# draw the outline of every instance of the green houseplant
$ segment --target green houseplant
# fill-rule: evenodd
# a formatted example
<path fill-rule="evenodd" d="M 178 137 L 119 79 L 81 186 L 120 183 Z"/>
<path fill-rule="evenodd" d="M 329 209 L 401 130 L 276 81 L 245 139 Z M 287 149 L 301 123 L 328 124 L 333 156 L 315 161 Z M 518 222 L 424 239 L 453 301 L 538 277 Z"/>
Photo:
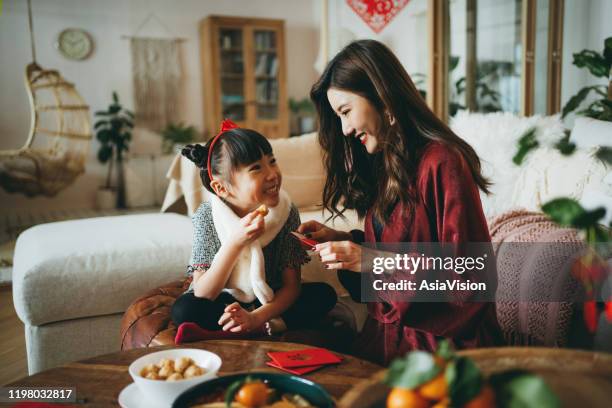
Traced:
<path fill-rule="evenodd" d="M 196 139 L 197 131 L 193 126 L 188 126 L 182 123 L 170 123 L 162 132 L 162 137 L 163 141 L 162 145 L 162 149 L 165 154 L 171 154 L 175 144 L 188 144 Z"/>
<path fill-rule="evenodd" d="M 95 116 L 102 118 L 95 123 L 94 128 L 96 132 L 96 138 L 101 143 L 97 155 L 98 160 L 102 163 L 109 163 L 105 185 L 101 188 L 107 192 L 115 192 L 117 197 L 116 204 L 117 208 L 126 208 L 125 185 L 123 166 L 123 152 L 128 151 L 132 135 L 133 123 L 134 116 L 132 112 L 122 107 L 117 94 L 114 90 L 112 94 L 113 101 L 106 111 L 99 111 L 95 112 Z M 112 187 L 113 165 L 114 161 L 116 164 L 116 188 Z"/>
<path fill-rule="evenodd" d="M 577 114 L 605 121 L 612 121 L 612 37 L 607 37 L 604 42 L 604 50 L 600 53 L 590 50 L 582 50 L 581 52 L 573 54 L 573 64 L 578 67 L 588 69 L 591 74 L 598 78 L 604 78 L 608 80 L 607 84 L 588 86 L 581 89 L 578 93 L 568 100 L 562 111 L 562 118 L 578 108 L 592 91 L 596 93 L 599 97 L 588 105 L 585 109 L 577 112 Z"/>

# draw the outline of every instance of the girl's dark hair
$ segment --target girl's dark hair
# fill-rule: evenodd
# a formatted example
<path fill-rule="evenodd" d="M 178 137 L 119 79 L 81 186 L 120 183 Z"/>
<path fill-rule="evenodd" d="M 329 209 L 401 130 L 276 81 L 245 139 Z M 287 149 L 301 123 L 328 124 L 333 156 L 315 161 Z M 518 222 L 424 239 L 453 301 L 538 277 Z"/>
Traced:
<path fill-rule="evenodd" d="M 235 128 L 223 132 L 219 137 L 213 148 L 211 160 L 211 170 L 212 174 L 218 176 L 227 181 L 231 181 L 231 173 L 241 165 L 248 165 L 262 158 L 263 156 L 272 154 L 272 148 L 268 140 L 262 135 L 254 130 L 241 128 Z M 209 149 L 213 139 L 211 139 L 203 146 L 198 144 L 185 146 L 181 151 L 182 155 L 191 160 L 200 170 L 200 177 L 204 186 L 212 193 L 216 194 L 210 185 L 211 181 L 208 174 L 207 163 Z"/>
<path fill-rule="evenodd" d="M 467 163 L 477 185 L 487 194 L 490 182 L 482 176 L 480 160 L 472 147 L 459 137 L 431 111 L 402 65 L 390 49 L 380 42 L 373 40 L 359 40 L 348 45 L 329 62 L 320 78 L 312 87 L 310 96 L 318 111 L 319 129 L 319 141 L 323 150 L 327 177 L 323 193 L 323 206 L 335 216 L 342 216 L 343 210 L 338 209 L 339 204 L 348 209 L 355 209 L 361 219 L 371 207 L 377 219 L 387 222 L 396 204 L 400 202 L 412 211 L 417 196 L 415 180 L 420 152 L 432 140 L 443 142 L 461 154 Z M 366 98 L 377 110 L 382 124 L 377 136 L 380 152 L 370 156 L 357 139 L 343 136 L 341 123 L 327 99 L 327 90 L 332 87 L 354 93 Z M 387 119 L 388 115 L 396 120 L 391 126 Z"/>

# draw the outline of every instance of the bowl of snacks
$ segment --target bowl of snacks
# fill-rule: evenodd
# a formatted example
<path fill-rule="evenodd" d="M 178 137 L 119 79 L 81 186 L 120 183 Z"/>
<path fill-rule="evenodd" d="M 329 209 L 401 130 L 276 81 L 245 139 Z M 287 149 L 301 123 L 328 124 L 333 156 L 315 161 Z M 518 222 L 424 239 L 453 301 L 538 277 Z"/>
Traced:
<path fill-rule="evenodd" d="M 332 397 L 319 385 L 307 379 L 292 375 L 260 372 L 261 373 L 241 373 L 224 376 L 202 383 L 184 392 L 174 401 L 173 408 L 181 407 L 206 408 L 306 408 L 310 407 L 325 408 L 330 408 L 334 407 Z"/>
<path fill-rule="evenodd" d="M 221 365 L 221 359 L 217 354 L 204 350 L 183 348 L 185 349 L 170 349 L 148 354 L 137 359 L 131 363 L 128 370 L 140 393 L 156 403 L 161 403 L 168 406 L 174 401 L 177 396 L 187 389 L 197 384 L 215 377 Z"/>

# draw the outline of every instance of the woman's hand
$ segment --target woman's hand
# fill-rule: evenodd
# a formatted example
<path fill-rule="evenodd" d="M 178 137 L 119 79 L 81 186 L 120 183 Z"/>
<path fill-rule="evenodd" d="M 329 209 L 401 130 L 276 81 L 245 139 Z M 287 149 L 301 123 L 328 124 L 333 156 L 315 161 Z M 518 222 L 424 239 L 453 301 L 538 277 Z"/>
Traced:
<path fill-rule="evenodd" d="M 357 272 L 362 272 L 362 257 L 363 247 L 351 241 L 333 241 L 316 245 L 315 252 L 319 253 L 321 260 L 325 265 L 327 269 L 342 269 Z"/>
<path fill-rule="evenodd" d="M 259 321 L 259 320 L 255 314 L 242 308 L 238 302 L 234 302 L 226 307 L 223 314 L 217 323 L 222 327 L 223 331 L 238 332 L 248 332 L 253 330 L 262 325 L 264 323 Z"/>
<path fill-rule="evenodd" d="M 336 230 L 328 227 L 316 221 L 312 220 L 307 222 L 303 223 L 298 227 L 297 232 L 304 234 L 308 238 L 312 239 L 319 242 L 350 240 L 351 236 L 349 233 L 341 231 Z"/>
<path fill-rule="evenodd" d="M 239 221 L 239 226 L 235 232 L 232 241 L 241 247 L 247 246 L 262 235 L 265 230 L 265 221 L 263 215 L 258 211 L 256 210 L 249 213 Z"/>

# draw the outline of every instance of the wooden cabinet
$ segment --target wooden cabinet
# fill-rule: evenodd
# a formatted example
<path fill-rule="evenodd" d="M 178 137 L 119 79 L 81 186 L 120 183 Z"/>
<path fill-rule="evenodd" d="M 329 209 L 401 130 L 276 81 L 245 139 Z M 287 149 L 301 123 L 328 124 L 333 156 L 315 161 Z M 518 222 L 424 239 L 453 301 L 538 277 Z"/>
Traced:
<path fill-rule="evenodd" d="M 218 131 L 221 121 L 225 118 L 231 119 L 240 126 L 257 130 L 268 138 L 289 137 L 289 132 L 284 25 L 284 20 L 211 16 L 203 20 L 200 26 L 201 60 L 203 83 L 205 131 L 207 137 L 214 136 Z"/>

